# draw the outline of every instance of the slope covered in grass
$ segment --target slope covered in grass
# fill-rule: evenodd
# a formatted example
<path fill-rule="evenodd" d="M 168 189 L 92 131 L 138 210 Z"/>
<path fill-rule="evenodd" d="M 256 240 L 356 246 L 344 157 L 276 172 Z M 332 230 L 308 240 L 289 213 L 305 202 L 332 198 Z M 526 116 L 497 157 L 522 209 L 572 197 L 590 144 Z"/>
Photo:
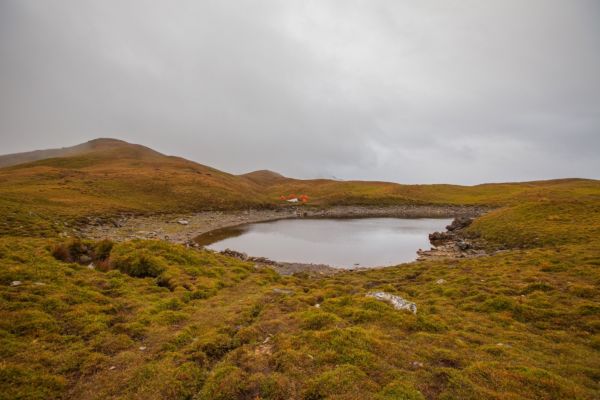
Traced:
<path fill-rule="evenodd" d="M 72 220 L 89 215 L 109 215 L 119 212 L 172 212 L 214 209 L 226 209 L 265 206 L 264 197 L 257 186 L 248 180 L 179 158 L 166 156 L 142 146 L 107 139 L 95 142 L 93 150 L 75 156 L 42 160 L 31 163 L 0 169 L 0 215 L 4 217 L 0 227 L 0 232 L 26 235 L 35 232 L 51 235 L 64 229 L 62 220 Z"/>
<path fill-rule="evenodd" d="M 100 148 L 81 156 L 46 160 L 0 170 L 0 206 L 3 228 L 0 245 L 0 399 L 433 399 L 597 399 L 600 394 L 600 184 L 593 180 L 564 180 L 466 187 L 443 185 L 402 185 L 362 182 L 300 181 L 262 173 L 240 178 L 133 145 L 101 143 Z M 276 205 L 281 193 L 309 193 L 314 206 L 337 204 L 490 204 L 498 208 L 474 221 L 467 233 L 495 254 L 489 256 L 405 264 L 383 269 L 341 273 L 327 277 L 296 276 L 282 277 L 270 269 L 217 254 L 158 241 L 92 242 L 52 237 L 74 219 L 93 213 L 108 214 L 118 211 L 155 212 Z M 417 315 L 365 296 L 379 289 L 417 303 Z"/>
<path fill-rule="evenodd" d="M 309 195 L 309 207 L 324 207 L 336 205 L 375 205 L 379 206 L 415 204 L 489 205 L 494 207 L 562 196 L 589 196 L 600 192 L 600 182 L 580 179 L 468 186 L 446 185 L 402 185 L 397 183 L 320 180 L 298 180 L 284 177 L 271 171 L 259 171 L 239 176 L 233 175 L 180 158 L 167 156 L 146 147 L 112 139 L 98 139 L 80 146 L 82 150 L 57 158 L 51 158 L 0 169 L 0 234 L 29 236 L 34 235 L 54 236 L 65 229 L 64 222 L 73 223 L 87 216 L 109 216 L 124 212 L 133 213 L 169 213 L 285 206 L 279 197 L 292 193 Z"/>

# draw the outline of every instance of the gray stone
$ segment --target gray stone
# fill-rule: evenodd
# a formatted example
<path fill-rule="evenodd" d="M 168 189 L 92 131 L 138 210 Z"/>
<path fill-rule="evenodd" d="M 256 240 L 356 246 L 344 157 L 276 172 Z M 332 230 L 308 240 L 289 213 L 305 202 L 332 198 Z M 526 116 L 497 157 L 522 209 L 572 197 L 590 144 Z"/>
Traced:
<path fill-rule="evenodd" d="M 274 288 L 273 291 L 273 292 L 278 294 L 289 295 L 294 294 L 294 291 L 287 289 Z"/>
<path fill-rule="evenodd" d="M 465 251 L 466 250 L 471 249 L 471 246 L 472 247 L 470 243 L 464 241 L 460 241 L 456 243 L 456 245 L 461 251 Z"/>
<path fill-rule="evenodd" d="M 406 300 L 399 296 L 394 295 L 384 292 L 371 292 L 366 294 L 367 297 L 371 297 L 381 301 L 389 302 L 395 309 L 400 310 L 408 310 L 415 314 L 417 313 L 417 307 L 415 303 Z"/>
<path fill-rule="evenodd" d="M 453 231 L 462 229 L 468 226 L 472 223 L 473 219 L 469 217 L 456 217 L 451 224 L 445 228 L 449 231 Z"/>

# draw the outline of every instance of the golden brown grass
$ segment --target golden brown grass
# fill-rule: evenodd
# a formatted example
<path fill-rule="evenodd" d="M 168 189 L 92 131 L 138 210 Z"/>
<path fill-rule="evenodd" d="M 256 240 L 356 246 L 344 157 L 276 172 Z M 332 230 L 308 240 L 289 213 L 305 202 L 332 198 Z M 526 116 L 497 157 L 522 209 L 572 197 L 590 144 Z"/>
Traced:
<path fill-rule="evenodd" d="M 0 171 L 0 209 L 4 224 L 0 244 L 0 399 L 423 399 L 597 399 L 600 394 L 600 188 L 598 181 L 570 180 L 464 187 L 440 185 L 407 186 L 378 183 L 277 180 L 274 184 L 258 183 L 139 149 L 104 149 L 91 157 L 48 160 Z M 383 269 L 344 273 L 322 278 L 303 276 L 282 277 L 265 268 L 224 256 L 157 241 L 134 241 L 117 244 L 24 236 L 53 236 L 64 229 L 64 223 L 91 213 L 176 211 L 185 208 L 259 206 L 277 204 L 270 198 L 283 192 L 307 192 L 317 205 L 349 203 L 378 204 L 418 203 L 449 204 L 493 204 L 499 208 L 475 221 L 468 233 L 499 253 L 479 258 L 411 263 Z M 377 289 L 401 296 L 418 304 L 417 316 L 364 296 Z M 255 203 L 249 204 L 247 194 L 256 192 Z"/>

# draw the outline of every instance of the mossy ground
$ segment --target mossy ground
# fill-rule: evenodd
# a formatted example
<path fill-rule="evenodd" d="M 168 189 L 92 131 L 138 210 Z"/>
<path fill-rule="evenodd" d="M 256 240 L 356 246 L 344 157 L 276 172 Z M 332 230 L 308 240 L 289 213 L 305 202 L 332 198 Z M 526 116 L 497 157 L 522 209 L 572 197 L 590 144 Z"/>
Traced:
<path fill-rule="evenodd" d="M 125 146 L 81 157 L 48 160 L 0 170 L 0 399 L 503 399 L 595 399 L 600 398 L 600 181 L 568 180 L 464 187 L 447 185 L 397 185 L 388 183 L 276 180 L 265 185 L 182 160 Z M 496 254 L 478 258 L 423 262 L 319 278 L 308 276 L 281 277 L 272 270 L 216 254 L 158 241 L 134 241 L 116 244 L 59 240 L 58 235 L 86 214 L 107 215 L 117 212 L 172 212 L 222 208 L 275 206 L 281 193 L 309 193 L 312 205 L 359 204 L 441 204 L 490 205 L 498 208 L 475 221 L 466 233 Z M 364 294 L 380 289 L 416 302 L 419 314 L 397 310 Z"/>
<path fill-rule="evenodd" d="M 0 238 L 0 356 L 0 399 L 78 398 L 183 399 L 596 399 L 600 393 L 600 248 L 598 199 L 593 193 L 573 199 L 542 199 L 507 207 L 481 218 L 470 231 L 507 250 L 494 255 L 468 259 L 413 263 L 382 269 L 344 273 L 322 278 L 304 276 L 282 277 L 269 269 L 216 254 L 157 241 L 134 241 L 114 245 L 107 260 L 96 268 L 54 259 L 64 243 L 54 239 L 7 237 Z M 397 310 L 364 294 L 382 289 L 418 303 L 418 315 Z M 86 243 L 89 249 L 100 248 L 96 243 Z M 23 283 L 19 286 L 9 286 L 15 279 Z"/>

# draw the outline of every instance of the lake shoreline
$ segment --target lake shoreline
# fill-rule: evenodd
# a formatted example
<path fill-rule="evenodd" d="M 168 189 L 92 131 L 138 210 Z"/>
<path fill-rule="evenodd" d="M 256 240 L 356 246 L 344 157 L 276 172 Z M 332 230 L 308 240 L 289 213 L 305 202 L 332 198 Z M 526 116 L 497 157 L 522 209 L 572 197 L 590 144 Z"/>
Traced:
<path fill-rule="evenodd" d="M 183 214 L 159 214 L 140 216 L 123 216 L 112 218 L 108 220 L 90 219 L 87 224 L 80 228 L 80 236 L 95 240 L 108 239 L 119 242 L 134 239 L 158 239 L 181 244 L 193 244 L 193 239 L 202 234 L 219 229 L 234 227 L 240 225 L 284 219 L 313 218 L 374 218 L 378 217 L 403 218 L 445 218 L 468 217 L 474 218 L 488 212 L 490 208 L 481 206 L 425 205 L 401 205 L 399 206 L 337 206 L 325 208 L 313 208 L 309 206 L 290 206 L 265 210 L 253 209 L 233 211 L 211 211 Z"/>
<path fill-rule="evenodd" d="M 247 224 L 273 221 L 285 219 L 348 218 L 447 218 L 466 217 L 475 218 L 491 210 L 491 208 L 479 206 L 417 205 L 402 205 L 398 206 L 339 206 L 324 208 L 313 208 L 309 206 L 291 206 L 268 210 L 255 209 L 232 211 L 211 211 L 183 214 L 160 214 L 140 216 L 123 216 L 107 219 L 90 219 L 88 223 L 80 228 L 81 236 L 95 240 L 108 239 L 118 242 L 137 239 L 162 240 L 198 248 L 201 247 L 194 240 L 197 236 L 221 229 L 234 227 Z M 337 268 L 322 264 L 296 263 L 275 261 L 262 257 L 249 257 L 241 254 L 228 254 L 228 255 L 254 262 L 258 268 L 269 267 L 283 275 L 306 274 L 314 276 L 325 276 L 343 272 L 359 271 L 374 268 L 358 267 L 345 269 Z M 377 268 L 385 268 L 390 266 L 382 266 Z M 450 258 L 456 254 L 449 254 Z"/>

